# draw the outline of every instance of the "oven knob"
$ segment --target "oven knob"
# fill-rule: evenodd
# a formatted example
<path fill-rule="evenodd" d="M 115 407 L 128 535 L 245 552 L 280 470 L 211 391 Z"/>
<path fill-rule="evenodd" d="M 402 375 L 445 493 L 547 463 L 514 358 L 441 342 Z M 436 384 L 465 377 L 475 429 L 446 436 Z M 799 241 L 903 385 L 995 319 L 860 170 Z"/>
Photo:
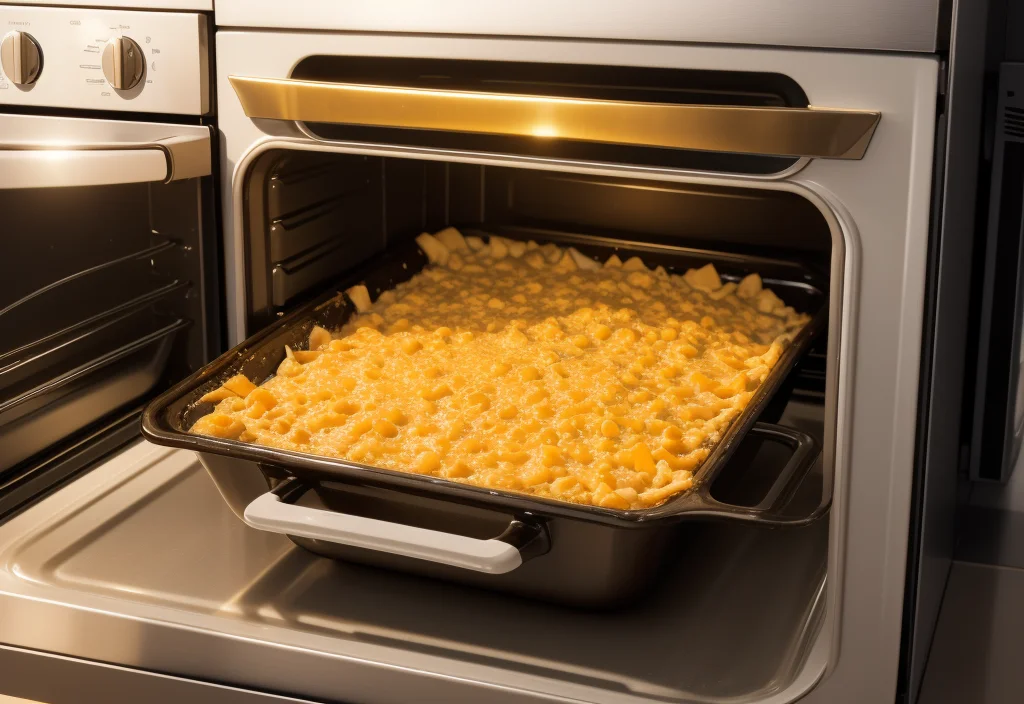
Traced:
<path fill-rule="evenodd" d="M 145 58 L 139 45 L 133 40 L 127 37 L 114 37 L 105 44 L 102 56 L 102 69 L 105 77 L 111 86 L 118 90 L 129 90 L 137 86 L 143 75 L 145 64 Z"/>
<path fill-rule="evenodd" d="M 12 31 L 5 35 L 0 43 L 0 63 L 3 69 L 3 73 L 16 85 L 29 85 L 34 83 L 40 75 L 42 66 L 42 54 L 39 44 L 30 34 L 20 31 Z"/>

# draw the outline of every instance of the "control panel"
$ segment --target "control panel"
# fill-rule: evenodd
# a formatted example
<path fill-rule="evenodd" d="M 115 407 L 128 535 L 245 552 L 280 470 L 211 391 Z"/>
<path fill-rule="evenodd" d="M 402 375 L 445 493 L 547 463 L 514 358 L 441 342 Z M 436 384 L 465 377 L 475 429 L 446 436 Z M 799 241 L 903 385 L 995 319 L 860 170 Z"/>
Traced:
<path fill-rule="evenodd" d="M 207 114 L 210 106 L 208 17 L 195 13 L 105 10 L 82 8 L 54 8 L 2 5 L 0 9 L 0 106 L 11 105 L 195 115 Z"/>

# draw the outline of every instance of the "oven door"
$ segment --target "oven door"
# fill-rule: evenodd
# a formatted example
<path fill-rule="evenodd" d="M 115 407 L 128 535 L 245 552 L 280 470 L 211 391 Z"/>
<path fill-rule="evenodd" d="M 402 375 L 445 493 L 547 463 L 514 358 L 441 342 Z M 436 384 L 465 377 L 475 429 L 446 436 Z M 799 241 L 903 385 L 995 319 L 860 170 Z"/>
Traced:
<path fill-rule="evenodd" d="M 206 241 L 215 230 L 206 219 L 211 201 L 211 130 L 201 126 L 6 114 L 0 118 L 0 302 L 0 516 L 85 462 L 81 457 L 102 452 L 136 433 L 134 418 L 139 406 L 162 386 L 202 365 L 218 342 L 204 266 L 212 250 Z M 81 459 L 68 463 L 71 454 Z"/>

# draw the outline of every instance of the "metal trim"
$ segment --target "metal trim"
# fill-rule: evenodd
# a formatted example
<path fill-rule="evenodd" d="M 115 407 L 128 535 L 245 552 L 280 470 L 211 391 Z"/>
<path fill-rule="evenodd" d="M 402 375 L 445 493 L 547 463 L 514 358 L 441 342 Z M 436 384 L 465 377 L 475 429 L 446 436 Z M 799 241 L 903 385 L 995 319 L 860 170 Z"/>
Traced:
<path fill-rule="evenodd" d="M 809 107 L 795 108 L 667 104 L 438 90 L 283 79 L 228 76 L 246 115 L 251 118 L 464 132 L 524 137 L 555 138 L 638 146 L 782 156 L 845 159 L 862 159 L 881 116 L 878 112 Z"/>
<path fill-rule="evenodd" d="M 207 133 L 200 135 L 176 135 L 147 142 L 84 141 L 64 144 L 59 142 L 0 142 L 0 189 L 67 187 L 172 181 L 210 175 L 212 170 L 211 136 Z"/>
<path fill-rule="evenodd" d="M 948 12 L 947 2 L 938 0 L 732 0 L 723 3 L 715 0 L 631 0 L 592 0 L 584 6 L 577 0 L 523 0 L 511 3 L 481 3 L 477 0 L 451 0 L 426 6 L 421 0 L 381 0 L 355 3 L 332 0 L 216 0 L 216 22 L 219 28 L 269 29 L 274 31 L 357 32 L 412 36 L 443 35 L 445 39 L 465 37 L 537 37 L 571 41 L 597 39 L 653 43 L 776 46 L 930 53 L 944 49 L 943 14 Z M 51 4 L 66 0 L 45 0 Z"/>
<path fill-rule="evenodd" d="M 45 188 L 159 182 L 166 180 L 171 173 L 165 152 L 157 148 L 139 149 L 38 149 L 0 150 L 0 189 Z"/>

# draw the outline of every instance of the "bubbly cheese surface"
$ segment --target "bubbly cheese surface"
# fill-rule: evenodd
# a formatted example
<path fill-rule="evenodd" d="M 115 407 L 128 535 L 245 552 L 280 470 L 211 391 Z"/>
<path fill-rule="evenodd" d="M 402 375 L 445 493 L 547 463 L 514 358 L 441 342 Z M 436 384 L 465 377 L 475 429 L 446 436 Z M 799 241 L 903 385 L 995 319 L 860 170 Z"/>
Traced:
<path fill-rule="evenodd" d="M 259 386 L 239 375 L 203 398 L 217 403 L 213 412 L 197 420 L 191 432 L 340 458 L 378 467 L 433 476 L 483 487 L 618 509 L 652 507 L 691 487 L 693 474 L 777 362 L 785 346 L 810 319 L 788 307 L 753 274 L 738 282 L 723 283 L 711 264 L 681 275 L 649 269 L 637 258 L 599 263 L 574 250 L 491 237 L 487 242 L 450 228 L 435 235 L 421 235 L 417 241 L 432 263 L 425 270 L 372 302 L 364 286 L 348 293 L 358 312 L 340 331 L 313 330 L 308 350 L 289 350 L 276 375 Z"/>

